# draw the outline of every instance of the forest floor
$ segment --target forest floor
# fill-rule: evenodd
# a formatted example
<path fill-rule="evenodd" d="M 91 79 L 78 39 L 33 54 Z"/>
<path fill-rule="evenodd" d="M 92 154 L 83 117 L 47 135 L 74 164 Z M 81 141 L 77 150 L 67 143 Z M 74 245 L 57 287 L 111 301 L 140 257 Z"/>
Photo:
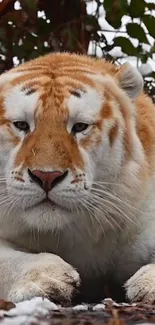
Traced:
<path fill-rule="evenodd" d="M 103 324 L 110 325 L 132 325 L 137 324 L 144 325 L 155 324 L 155 305 L 145 305 L 140 303 L 136 304 L 116 303 L 110 299 L 105 299 L 100 304 L 94 305 L 81 304 L 73 307 L 69 307 L 65 308 L 61 306 L 55 304 L 46 299 L 40 298 L 35 298 L 31 300 L 19 303 L 15 306 L 11 303 L 1 300 L 0 301 L 0 325 L 99 325 Z"/>

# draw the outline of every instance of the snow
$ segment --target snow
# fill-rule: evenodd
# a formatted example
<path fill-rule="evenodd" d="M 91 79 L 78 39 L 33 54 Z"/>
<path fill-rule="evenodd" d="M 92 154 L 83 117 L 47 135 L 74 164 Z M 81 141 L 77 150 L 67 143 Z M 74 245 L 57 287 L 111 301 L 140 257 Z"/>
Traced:
<path fill-rule="evenodd" d="M 16 308 L 11 309 L 8 311 L 0 310 L 0 323 L 2 325 L 28 325 L 32 323 L 32 321 L 34 325 L 36 322 L 36 316 L 46 316 L 51 311 L 56 311 L 60 309 L 57 305 L 45 298 L 44 299 L 40 297 L 36 297 L 31 300 L 22 302 L 16 304 Z M 1 317 L 4 317 L 3 321 L 2 319 L 1 321 Z"/>
<path fill-rule="evenodd" d="M 74 311 L 87 311 L 88 309 L 88 305 L 86 304 L 80 304 L 82 305 L 77 305 L 74 307 L 73 308 Z"/>
<path fill-rule="evenodd" d="M 103 304 L 98 304 L 93 307 L 93 311 L 101 311 L 105 309 L 105 305 Z"/>
<path fill-rule="evenodd" d="M 0 323 L 3 325 L 26 325 L 30 324 L 28 322 L 27 316 L 17 316 L 17 317 L 13 319 L 11 318 L 6 318 Z M 35 321 L 35 320 L 31 318 L 31 322 L 34 321 Z M 35 322 L 34 323 L 35 325 Z"/>
<path fill-rule="evenodd" d="M 32 325 L 38 324 L 38 320 L 40 317 L 39 324 L 44 325 L 49 324 L 48 319 L 48 314 L 51 312 L 57 312 L 59 311 L 64 313 L 69 312 L 83 312 L 87 311 L 100 312 L 105 310 L 106 306 L 123 307 L 127 308 L 132 306 L 136 306 L 136 304 L 131 304 L 123 303 L 119 304 L 114 301 L 110 298 L 107 298 L 95 305 L 84 304 L 84 303 L 71 307 L 63 307 L 52 302 L 45 298 L 37 297 L 27 301 L 21 302 L 16 304 L 16 307 L 8 311 L 0 310 L 0 325 Z M 148 325 L 147 323 L 144 325 Z"/>

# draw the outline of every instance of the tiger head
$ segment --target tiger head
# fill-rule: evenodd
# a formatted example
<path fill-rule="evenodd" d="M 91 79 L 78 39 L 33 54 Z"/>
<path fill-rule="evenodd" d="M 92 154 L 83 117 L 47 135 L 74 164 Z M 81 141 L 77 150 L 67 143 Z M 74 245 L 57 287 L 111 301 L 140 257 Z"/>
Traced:
<path fill-rule="evenodd" d="M 135 131 L 134 122 L 134 103 L 142 90 L 143 86 L 142 78 L 136 69 L 127 64 L 119 67 L 107 62 L 73 54 L 63 54 L 57 53 L 44 56 L 23 64 L 1 75 L 0 80 L 0 149 L 1 187 L 0 200 L 4 203 L 0 214 L 18 214 L 30 225 L 41 227 L 53 227 L 61 222 L 68 222 L 75 215 L 83 213 L 93 212 L 94 207 L 98 207 L 99 202 L 102 198 L 101 184 L 112 183 L 120 173 L 122 166 L 131 154 L 141 155 L 136 148 L 140 147 L 139 141 Z"/>

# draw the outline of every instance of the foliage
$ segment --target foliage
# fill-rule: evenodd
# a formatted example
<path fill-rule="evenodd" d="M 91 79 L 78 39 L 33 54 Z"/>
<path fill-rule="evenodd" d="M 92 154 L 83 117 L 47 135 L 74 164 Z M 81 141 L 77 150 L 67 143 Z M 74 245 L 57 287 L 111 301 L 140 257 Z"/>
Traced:
<path fill-rule="evenodd" d="M 2 0 L 0 4 L 0 73 L 14 66 L 14 62 L 22 62 L 43 54 L 54 51 L 66 51 L 82 53 L 87 53 L 89 47 L 89 53 L 94 56 L 98 55 L 114 61 L 121 62 L 129 57 L 135 57 L 137 62 L 137 66 L 148 61 L 148 59 L 152 59 L 155 52 L 155 14 L 155 1 L 151 0 L 49 0 Z M 95 10 L 89 15 L 86 8 L 94 5 Z M 145 84 L 147 90 L 147 78 Z M 150 80 L 149 82 L 149 90 L 150 88 Z M 105 13 L 105 19 L 103 18 Z"/>

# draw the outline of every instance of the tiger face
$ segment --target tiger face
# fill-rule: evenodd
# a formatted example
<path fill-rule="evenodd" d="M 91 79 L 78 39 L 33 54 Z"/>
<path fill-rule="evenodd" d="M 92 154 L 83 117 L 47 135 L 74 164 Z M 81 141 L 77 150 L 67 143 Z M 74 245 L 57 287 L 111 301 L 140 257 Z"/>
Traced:
<path fill-rule="evenodd" d="M 110 182 L 119 174 L 122 167 L 122 162 L 125 158 L 125 148 L 129 146 L 133 150 L 132 146 L 136 145 L 136 136 L 133 124 L 133 103 L 142 89 L 142 79 L 136 70 L 128 65 L 118 68 L 102 60 L 97 61 L 88 57 L 68 54 L 51 54 L 24 64 L 0 76 L 0 150 L 1 186 L 6 197 L 3 206 L 4 214 L 20 214 L 28 224 L 43 228 L 47 221 L 49 228 L 59 224 L 61 219 L 65 224 L 76 215 L 91 211 L 98 206 L 97 193 L 97 183 L 102 182 Z M 94 189 L 94 197 L 91 196 Z"/>

